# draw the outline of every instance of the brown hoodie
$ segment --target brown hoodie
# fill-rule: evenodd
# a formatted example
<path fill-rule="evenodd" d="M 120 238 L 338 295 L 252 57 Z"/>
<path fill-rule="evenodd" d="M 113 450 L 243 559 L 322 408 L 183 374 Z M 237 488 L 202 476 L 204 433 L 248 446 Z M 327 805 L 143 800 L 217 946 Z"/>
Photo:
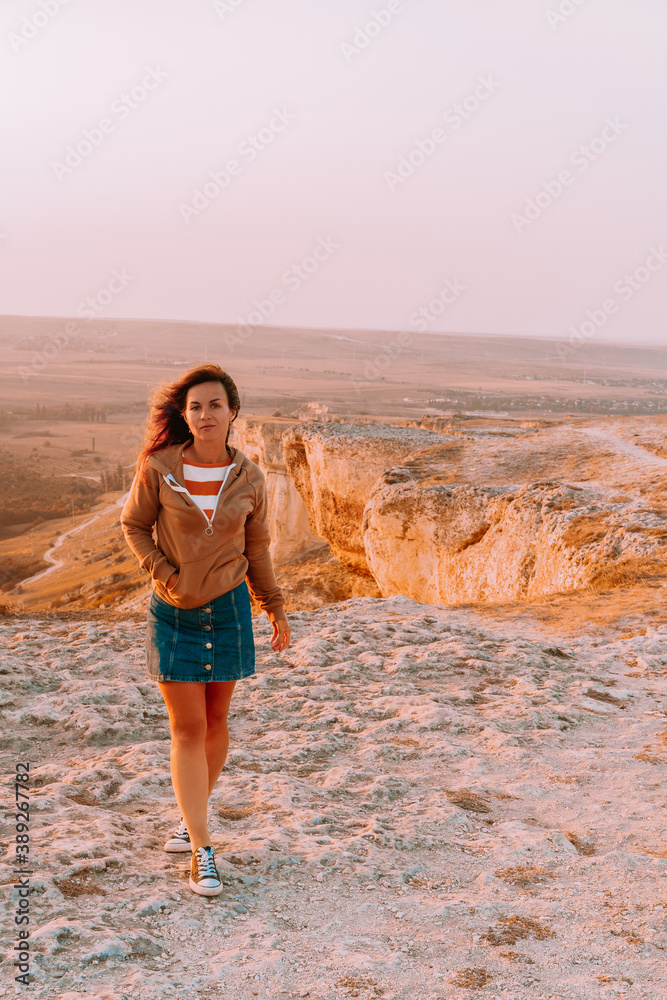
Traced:
<path fill-rule="evenodd" d="M 143 484 L 136 473 L 120 517 L 121 526 L 128 544 L 152 579 L 153 589 L 161 599 L 177 607 L 187 609 L 200 606 L 233 589 L 247 577 L 249 588 L 271 621 L 286 617 L 284 607 L 285 599 L 276 581 L 270 553 L 265 477 L 260 468 L 231 444 L 232 464 L 210 523 L 185 488 L 182 453 L 189 442 L 164 448 L 149 457 L 146 464 L 147 485 Z M 169 592 L 165 584 L 176 571 L 179 575 L 175 587 Z M 155 523 L 157 535 L 155 545 L 152 532 Z"/>

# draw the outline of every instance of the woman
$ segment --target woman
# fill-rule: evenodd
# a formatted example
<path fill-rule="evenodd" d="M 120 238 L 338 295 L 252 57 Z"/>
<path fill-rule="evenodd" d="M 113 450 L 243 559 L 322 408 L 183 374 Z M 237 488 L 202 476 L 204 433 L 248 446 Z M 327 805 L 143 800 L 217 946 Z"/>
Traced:
<path fill-rule="evenodd" d="M 236 681 L 256 672 L 249 589 L 273 624 L 272 649 L 282 652 L 289 643 L 290 631 L 284 609 L 285 599 L 276 581 L 270 554 L 265 477 L 257 465 L 228 443 L 230 428 L 240 409 L 240 396 L 231 376 L 215 364 L 206 364 L 187 371 L 179 380 L 158 389 L 152 398 L 145 445 L 137 460 L 137 470 L 120 518 L 125 539 L 153 580 L 146 637 L 147 675 L 158 683 L 169 714 L 172 739 L 170 757 L 173 786 L 182 815 L 178 829 L 165 846 L 166 852 L 192 850 L 189 884 L 194 892 L 208 897 L 223 891 L 207 821 L 207 801 L 224 765 L 228 748 L 227 716 Z M 156 523 L 157 546 L 151 535 Z"/>

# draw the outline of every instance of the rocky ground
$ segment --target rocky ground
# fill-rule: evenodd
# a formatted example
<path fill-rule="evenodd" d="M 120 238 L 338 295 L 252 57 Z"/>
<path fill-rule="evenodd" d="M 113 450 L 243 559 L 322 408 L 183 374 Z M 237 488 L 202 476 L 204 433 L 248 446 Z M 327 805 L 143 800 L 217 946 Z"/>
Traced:
<path fill-rule="evenodd" d="M 664 784 L 667 755 L 667 625 L 639 615 L 592 627 L 564 622 L 557 633 L 545 622 L 497 609 L 448 609 L 398 598 L 363 597 L 291 615 L 293 642 L 284 654 L 272 653 L 267 618 L 256 617 L 257 674 L 239 684 L 232 703 L 230 756 L 210 801 L 211 830 L 226 890 L 211 901 L 195 896 L 187 886 L 189 855 L 167 855 L 161 848 L 179 818 L 170 780 L 168 717 L 158 688 L 144 677 L 144 615 L 95 612 L 5 615 L 0 690 L 5 775 L 26 760 L 30 765 L 32 887 L 30 899 L 31 994 L 37 999 L 199 997 L 421 1000 L 593 1000 L 610 997 L 663 999 L 665 990 L 667 855 Z M 5 782 L 2 890 L 4 927 L 12 927 L 18 896 L 13 881 L 13 799 Z M 17 993 L 11 935 L 4 938 L 2 991 Z"/>

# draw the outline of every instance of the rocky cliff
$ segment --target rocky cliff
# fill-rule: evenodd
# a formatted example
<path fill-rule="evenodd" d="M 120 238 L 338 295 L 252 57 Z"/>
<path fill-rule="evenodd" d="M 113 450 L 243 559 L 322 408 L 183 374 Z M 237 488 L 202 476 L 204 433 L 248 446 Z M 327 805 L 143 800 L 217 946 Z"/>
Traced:
<path fill-rule="evenodd" d="M 387 473 L 376 485 L 365 511 L 363 523 L 364 544 L 369 565 L 384 597 L 400 594 L 431 603 L 517 600 L 577 588 L 596 581 L 604 568 L 628 566 L 630 562 L 661 560 L 666 556 L 667 531 L 662 517 L 645 509 L 641 500 L 632 504 L 607 502 L 601 494 L 548 482 L 522 486 L 517 491 L 501 487 L 422 484 Z"/>
<path fill-rule="evenodd" d="M 379 476 L 414 451 L 429 445 L 442 444 L 449 439 L 443 435 L 410 427 L 395 427 L 383 424 L 353 424 L 308 422 L 297 425 L 286 431 L 284 437 L 284 451 L 287 468 L 307 509 L 311 528 L 316 535 L 327 541 L 337 559 L 358 572 L 369 574 L 361 527 L 364 508 Z M 452 438 L 457 448 L 459 442 Z"/>
<path fill-rule="evenodd" d="M 282 434 L 296 423 L 286 418 L 249 417 L 238 417 L 232 427 L 231 442 L 242 450 L 247 457 L 261 468 L 266 477 L 269 506 L 269 522 L 272 540 L 271 557 L 277 565 L 288 562 L 292 559 L 321 545 L 322 540 L 310 529 L 308 511 L 285 463 Z"/>
<path fill-rule="evenodd" d="M 401 594 L 428 603 L 516 600 L 619 579 L 662 564 L 667 556 L 667 531 L 661 500 L 655 503 L 656 463 L 664 462 L 598 427 L 532 426 L 463 431 L 446 435 L 405 427 L 311 424 L 295 426 L 285 434 L 285 462 L 308 509 L 312 529 L 328 541 L 338 558 L 361 572 L 371 572 L 384 596 Z"/>

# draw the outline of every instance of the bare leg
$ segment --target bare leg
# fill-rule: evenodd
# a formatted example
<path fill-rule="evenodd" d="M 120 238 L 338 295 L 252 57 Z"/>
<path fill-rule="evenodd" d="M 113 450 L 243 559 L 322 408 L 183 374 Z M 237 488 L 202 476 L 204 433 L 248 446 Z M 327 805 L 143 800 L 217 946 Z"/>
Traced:
<path fill-rule="evenodd" d="M 229 682 L 211 682 L 206 684 L 206 718 L 207 726 L 205 746 L 205 751 L 208 768 L 208 795 L 210 795 L 224 766 L 227 756 L 229 744 L 229 735 L 227 719 L 230 704 L 236 681 Z"/>
<path fill-rule="evenodd" d="M 166 681 L 158 682 L 169 713 L 172 738 L 170 757 L 172 781 L 176 798 L 185 821 L 194 851 L 199 847 L 212 844 L 207 821 L 207 807 L 209 791 L 209 770 L 206 752 L 206 739 L 207 731 L 205 690 L 207 683 Z"/>

